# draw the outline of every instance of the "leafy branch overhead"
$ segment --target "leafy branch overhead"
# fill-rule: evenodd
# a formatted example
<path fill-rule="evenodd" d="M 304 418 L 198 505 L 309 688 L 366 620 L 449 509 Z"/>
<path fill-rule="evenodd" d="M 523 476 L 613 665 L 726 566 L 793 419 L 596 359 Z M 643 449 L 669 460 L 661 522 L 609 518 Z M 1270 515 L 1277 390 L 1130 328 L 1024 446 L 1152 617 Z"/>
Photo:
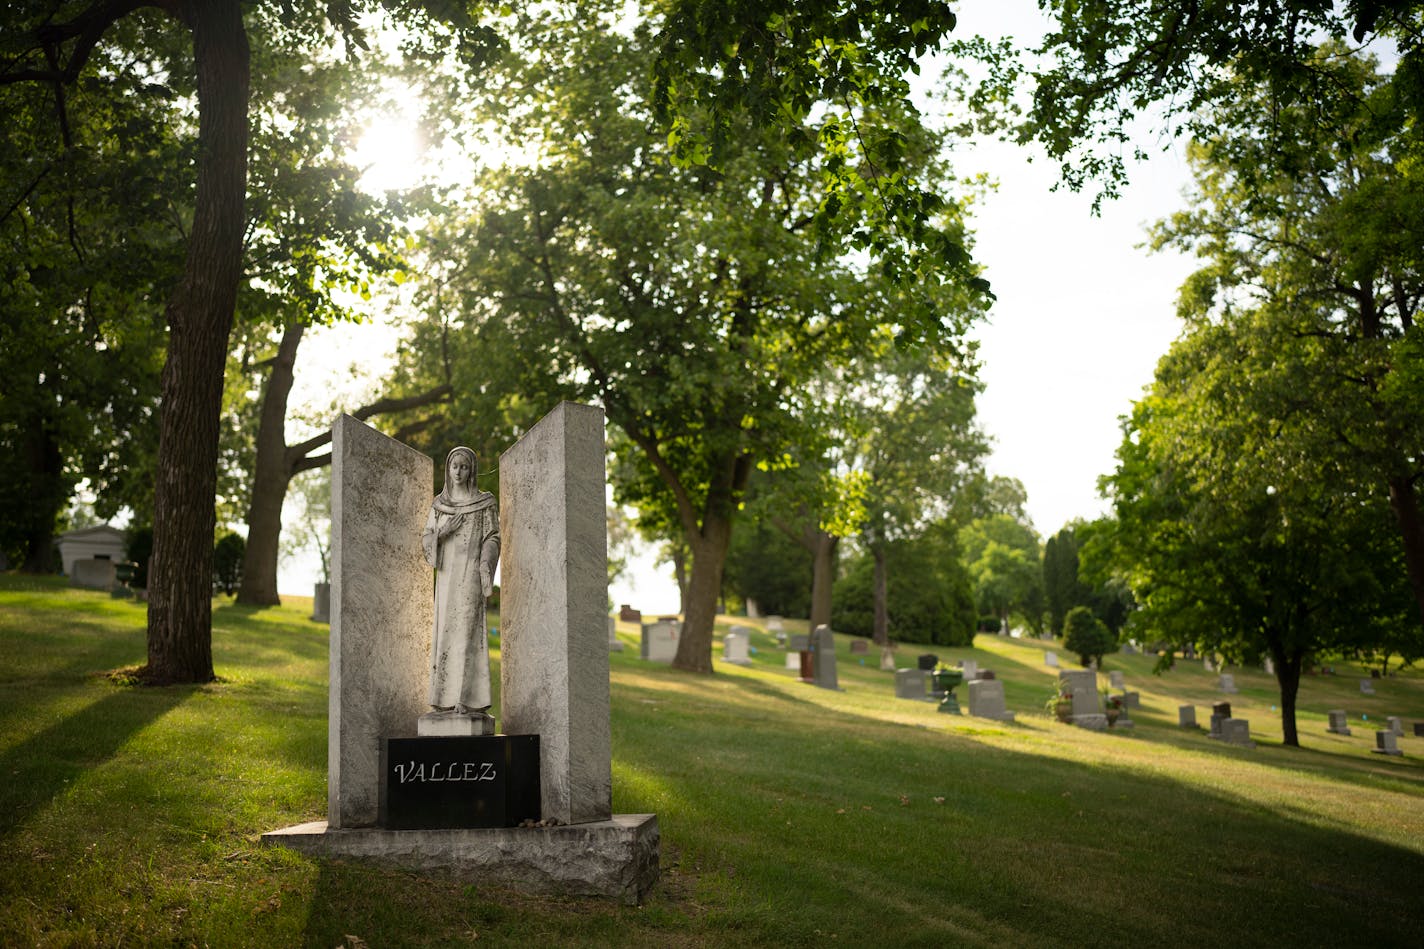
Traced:
<path fill-rule="evenodd" d="M 975 272 L 964 238 L 939 224 L 947 203 L 930 182 L 916 173 L 912 142 L 903 134 L 904 117 L 919 118 L 910 96 L 909 76 L 918 73 L 920 59 L 941 46 L 956 22 L 949 4 L 932 0 L 863 0 L 837 5 L 790 2 L 725 4 L 717 0 L 690 0 L 672 5 L 659 34 L 652 95 L 656 118 L 666 126 L 673 159 L 684 166 L 724 167 L 735 151 L 742 121 L 777 130 L 794 154 L 816 157 L 819 193 L 811 220 L 820 255 L 836 255 L 848 247 L 868 252 L 879 262 L 884 275 L 899 282 L 957 280 L 987 293 L 988 284 Z"/>

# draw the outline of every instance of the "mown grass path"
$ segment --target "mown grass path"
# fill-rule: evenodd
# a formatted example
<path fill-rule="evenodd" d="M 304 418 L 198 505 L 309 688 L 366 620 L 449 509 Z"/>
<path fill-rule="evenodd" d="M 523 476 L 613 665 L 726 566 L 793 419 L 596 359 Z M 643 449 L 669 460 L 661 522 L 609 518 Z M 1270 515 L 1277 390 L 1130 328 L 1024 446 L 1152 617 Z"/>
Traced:
<path fill-rule="evenodd" d="M 261 832 L 325 816 L 326 627 L 307 621 L 308 603 L 261 611 L 217 604 L 214 646 L 219 683 L 160 691 L 116 684 L 106 673 L 143 662 L 144 607 L 49 581 L 0 577 L 0 945 L 420 946 L 457 944 L 540 946 L 1078 946 L 1101 943 L 1176 946 L 1420 946 L 1424 936 L 1424 739 L 1400 738 L 1404 759 L 1373 755 L 1373 726 L 1389 714 L 1424 720 L 1424 674 L 1414 671 L 1375 682 L 1376 696 L 1360 695 L 1358 666 L 1304 682 L 1300 696 L 1302 749 L 1282 748 L 1273 681 L 1259 671 L 1232 669 L 1241 692 L 1230 697 L 1236 716 L 1250 719 L 1256 749 L 1226 747 L 1176 726 L 1178 704 L 1194 703 L 1205 722 L 1217 679 L 1195 662 L 1157 678 L 1147 656 L 1109 656 L 1144 702 L 1131 732 L 1091 733 L 1053 722 L 1040 711 L 1056 677 L 1042 660 L 1049 643 L 979 636 L 974 649 L 940 650 L 941 659 L 973 658 L 1003 678 L 1015 724 L 938 714 L 931 705 L 895 699 L 891 676 L 839 643 L 840 693 L 798 683 L 769 636 L 755 629 L 753 666 L 696 678 L 638 660 L 634 628 L 619 627 L 628 649 L 612 656 L 614 811 L 659 814 L 664 882 L 643 907 L 527 897 L 467 881 L 338 862 L 323 863 L 257 845 Z M 1347 708 L 1354 736 L 1326 734 L 1325 711 Z M 898 662 L 908 666 L 923 648 L 902 647 Z"/>

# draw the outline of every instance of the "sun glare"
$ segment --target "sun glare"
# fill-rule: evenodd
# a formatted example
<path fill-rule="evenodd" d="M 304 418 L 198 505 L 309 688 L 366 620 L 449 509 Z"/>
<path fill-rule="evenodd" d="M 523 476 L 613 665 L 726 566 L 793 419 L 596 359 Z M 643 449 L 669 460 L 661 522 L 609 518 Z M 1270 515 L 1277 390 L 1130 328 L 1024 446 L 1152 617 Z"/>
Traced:
<path fill-rule="evenodd" d="M 363 172 L 360 182 L 362 188 L 374 194 L 414 187 L 421 179 L 424 149 L 421 134 L 416 123 L 406 116 L 388 114 L 371 120 L 351 156 L 352 163 Z"/>

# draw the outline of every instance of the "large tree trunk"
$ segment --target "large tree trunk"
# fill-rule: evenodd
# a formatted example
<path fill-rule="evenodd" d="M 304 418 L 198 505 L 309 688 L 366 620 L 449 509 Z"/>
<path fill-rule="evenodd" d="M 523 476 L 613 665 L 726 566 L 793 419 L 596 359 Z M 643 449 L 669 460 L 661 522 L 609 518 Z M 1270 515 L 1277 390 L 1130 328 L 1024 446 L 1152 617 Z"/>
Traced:
<path fill-rule="evenodd" d="M 1299 747 L 1299 742 L 1296 718 L 1296 707 L 1304 656 L 1298 653 L 1288 657 L 1284 650 L 1274 646 L 1270 649 L 1275 668 L 1280 693 L 1279 697 L 1282 717 L 1283 742 L 1285 746 Z"/>
<path fill-rule="evenodd" d="M 684 607 L 683 625 L 677 652 L 672 664 L 675 668 L 702 673 L 713 673 L 712 649 L 715 620 L 726 556 L 730 541 L 732 522 L 728 514 L 708 513 L 704 518 L 700 535 L 689 538 L 692 566 Z"/>
<path fill-rule="evenodd" d="M 293 385 L 295 358 L 305 327 L 297 321 L 285 328 L 264 392 L 256 444 L 253 481 L 247 520 L 247 534 L 241 583 L 235 602 L 257 606 L 280 605 L 277 579 L 283 505 L 294 470 L 287 456 L 285 425 L 289 396 Z"/>
<path fill-rule="evenodd" d="M 840 538 L 817 528 L 813 533 L 809 546 L 813 555 L 813 574 L 809 626 L 813 630 L 822 625 L 831 625 L 836 554 Z"/>
<path fill-rule="evenodd" d="M 162 375 L 162 395 L 154 518 L 154 549 L 150 565 L 146 679 L 155 684 L 210 681 L 213 677 L 211 630 L 212 561 L 215 521 L 216 464 L 225 362 L 241 272 L 248 126 L 249 50 L 239 0 L 194 0 L 179 6 L 180 16 L 193 33 L 199 108 L 199 153 L 195 211 L 183 277 L 168 303 L 169 349 Z"/>
<path fill-rule="evenodd" d="M 1412 480 L 1402 476 L 1394 476 L 1388 480 L 1391 507 L 1397 520 L 1404 545 L 1406 570 L 1420 615 L 1421 623 L 1424 623 L 1424 521 L 1421 517 L 1417 496 Z"/>

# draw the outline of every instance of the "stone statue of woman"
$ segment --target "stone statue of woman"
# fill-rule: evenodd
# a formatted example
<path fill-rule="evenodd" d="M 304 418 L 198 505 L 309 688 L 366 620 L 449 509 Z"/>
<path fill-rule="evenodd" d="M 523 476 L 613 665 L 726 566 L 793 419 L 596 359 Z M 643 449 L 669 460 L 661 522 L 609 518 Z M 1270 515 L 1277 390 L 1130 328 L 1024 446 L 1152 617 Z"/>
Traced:
<path fill-rule="evenodd" d="M 434 713 L 421 718 L 421 733 L 493 734 L 494 718 L 487 713 L 491 703 L 485 600 L 492 594 L 492 580 L 500 550 L 499 521 L 494 495 L 476 488 L 476 453 L 462 446 L 451 450 L 446 459 L 444 488 L 433 500 L 421 538 L 427 562 L 436 569 L 435 608 L 429 701 Z M 437 720 L 446 720 L 449 727 L 440 727 Z"/>

